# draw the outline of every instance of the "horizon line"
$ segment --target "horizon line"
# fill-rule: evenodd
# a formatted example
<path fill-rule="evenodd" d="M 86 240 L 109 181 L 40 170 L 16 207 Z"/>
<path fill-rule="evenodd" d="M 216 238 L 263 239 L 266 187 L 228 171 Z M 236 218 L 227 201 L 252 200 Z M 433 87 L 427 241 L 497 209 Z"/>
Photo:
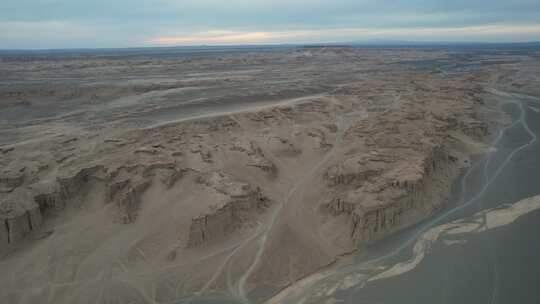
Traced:
<path fill-rule="evenodd" d="M 373 39 L 375 40 L 336 42 L 322 42 L 318 43 L 314 42 L 306 43 L 255 43 L 233 44 L 212 44 L 172 45 L 161 45 L 147 46 L 149 45 L 118 47 L 70 47 L 48 48 L 0 48 L 0 52 L 12 51 L 57 51 L 107 50 L 118 50 L 141 49 L 164 49 L 187 48 L 224 48 L 247 47 L 271 47 L 288 46 L 292 47 L 313 46 L 318 46 L 322 47 L 329 46 L 341 46 L 345 47 L 352 46 L 398 47 L 403 46 L 420 46 L 463 45 L 508 45 L 531 44 L 540 44 L 540 40 L 518 41 L 454 41 L 450 40 L 430 41 L 410 40 L 412 41 L 397 40 Z"/>

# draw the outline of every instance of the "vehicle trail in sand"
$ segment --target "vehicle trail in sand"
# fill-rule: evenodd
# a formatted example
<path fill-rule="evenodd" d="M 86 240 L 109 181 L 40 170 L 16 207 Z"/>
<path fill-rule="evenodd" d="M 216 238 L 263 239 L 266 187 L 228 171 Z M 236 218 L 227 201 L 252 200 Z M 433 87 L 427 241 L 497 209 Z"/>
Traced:
<path fill-rule="evenodd" d="M 257 267 L 264 252 L 269 235 L 282 209 L 287 206 L 292 196 L 303 186 L 316 175 L 319 169 L 333 157 L 336 148 L 341 143 L 345 132 L 356 119 L 365 117 L 366 113 L 364 112 L 353 112 L 342 116 L 337 117 L 336 121 L 338 130 L 336 136 L 335 142 L 331 150 L 318 162 L 312 167 L 310 171 L 306 174 L 292 187 L 283 200 L 283 202 L 275 211 L 269 220 L 269 224 L 262 234 L 259 243 L 259 247 L 255 256 L 255 258 L 249 267 L 241 277 L 238 283 L 238 296 L 248 303 L 249 301 L 246 292 L 246 283 Z"/>

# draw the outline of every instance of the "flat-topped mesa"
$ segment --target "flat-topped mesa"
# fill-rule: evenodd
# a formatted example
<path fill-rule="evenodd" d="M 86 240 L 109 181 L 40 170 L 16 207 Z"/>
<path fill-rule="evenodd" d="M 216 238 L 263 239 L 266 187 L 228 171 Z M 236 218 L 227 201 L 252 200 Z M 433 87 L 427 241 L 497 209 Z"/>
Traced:
<path fill-rule="evenodd" d="M 232 177 L 221 172 L 213 172 L 199 178 L 200 183 L 223 195 L 221 201 L 214 204 L 200 215 L 192 219 L 188 234 L 187 248 L 200 246 L 213 239 L 217 239 L 245 226 L 253 223 L 253 213 L 258 213 L 265 209 L 268 205 L 269 201 L 263 194 L 260 188 L 255 188 L 248 184 L 233 179 Z"/>
<path fill-rule="evenodd" d="M 350 218 L 350 236 L 356 244 L 363 244 L 378 240 L 390 234 L 420 221 L 442 207 L 447 198 L 453 181 L 458 175 L 462 168 L 455 157 L 449 155 L 444 147 L 438 146 L 432 149 L 422 157 L 411 159 L 407 162 L 396 166 L 390 171 L 378 176 L 376 183 L 367 182 L 360 191 L 354 190 L 333 199 L 323 207 L 333 216 L 346 215 Z"/>

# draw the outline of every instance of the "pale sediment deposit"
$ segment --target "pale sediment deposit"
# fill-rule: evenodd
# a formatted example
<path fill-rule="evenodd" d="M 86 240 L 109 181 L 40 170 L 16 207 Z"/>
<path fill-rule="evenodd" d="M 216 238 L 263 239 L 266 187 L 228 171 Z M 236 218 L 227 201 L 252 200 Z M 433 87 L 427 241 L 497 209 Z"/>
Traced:
<path fill-rule="evenodd" d="M 455 221 L 429 229 L 420 236 L 413 247 L 413 258 L 407 262 L 397 264 L 389 269 L 371 277 L 368 281 L 373 281 L 385 279 L 405 273 L 415 268 L 422 260 L 425 257 L 426 253 L 435 242 L 446 238 L 450 240 L 445 244 L 452 245 L 460 240 L 451 240 L 454 236 L 464 235 L 472 233 L 480 233 L 510 224 L 522 216 L 532 212 L 540 208 L 540 196 L 528 198 L 508 206 L 504 206 L 500 208 L 481 211 L 470 218 Z"/>
<path fill-rule="evenodd" d="M 444 51 L 301 48 L 269 52 L 211 55 L 192 58 L 101 58 L 27 61 L 8 57 L 1 68 L 14 82 L 6 78 L 1 84 L 0 198 L 0 298 L 16 303 L 107 303 L 117 298 L 120 303 L 173 303 L 206 295 L 246 298 L 259 302 L 344 255 L 427 218 L 443 208 L 454 179 L 469 165 L 471 156 L 484 152 L 482 143 L 505 116 L 493 108 L 485 88 L 508 75 L 522 61 L 496 69 L 488 66 L 452 76 L 408 65 L 419 59 L 447 59 L 450 55 Z M 471 56 L 478 62 L 498 55 Z M 69 85 L 60 81 L 61 75 L 72 77 Z M 47 85 L 35 79 L 52 79 Z"/>

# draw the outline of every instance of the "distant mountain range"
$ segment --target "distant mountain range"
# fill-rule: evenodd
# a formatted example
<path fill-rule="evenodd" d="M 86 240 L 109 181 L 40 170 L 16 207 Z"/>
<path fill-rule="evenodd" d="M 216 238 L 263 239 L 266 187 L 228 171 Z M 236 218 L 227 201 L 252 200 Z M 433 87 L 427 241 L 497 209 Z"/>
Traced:
<path fill-rule="evenodd" d="M 508 45 L 535 46 L 540 46 L 540 41 L 524 42 L 482 42 L 460 41 L 415 41 L 397 40 L 375 39 L 370 39 L 371 40 L 348 41 L 350 42 L 336 43 L 341 45 L 366 46 L 501 46 Z"/>

